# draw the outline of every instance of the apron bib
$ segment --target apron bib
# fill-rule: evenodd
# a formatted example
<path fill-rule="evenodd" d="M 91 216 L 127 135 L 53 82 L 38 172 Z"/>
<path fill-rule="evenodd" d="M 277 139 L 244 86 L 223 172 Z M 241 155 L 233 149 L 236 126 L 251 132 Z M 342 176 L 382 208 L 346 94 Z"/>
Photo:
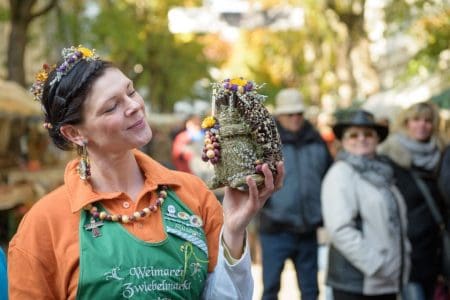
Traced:
<path fill-rule="evenodd" d="M 202 227 L 203 223 L 200 217 L 196 216 L 185 204 L 181 202 L 174 192 L 168 190 L 168 195 L 160 208 L 162 214 L 166 237 L 163 241 L 156 243 L 148 243 L 137 238 L 128 232 L 120 223 L 106 221 L 100 229 L 101 235 L 95 238 L 92 232 L 85 229 L 85 225 L 92 224 L 92 218 L 88 211 L 82 210 L 79 230 L 80 236 L 80 271 L 77 295 L 77 299 L 158 299 L 162 300 L 177 299 L 200 299 L 206 279 L 208 263 L 208 253 L 205 235 Z M 99 211 L 104 209 L 99 206 Z"/>

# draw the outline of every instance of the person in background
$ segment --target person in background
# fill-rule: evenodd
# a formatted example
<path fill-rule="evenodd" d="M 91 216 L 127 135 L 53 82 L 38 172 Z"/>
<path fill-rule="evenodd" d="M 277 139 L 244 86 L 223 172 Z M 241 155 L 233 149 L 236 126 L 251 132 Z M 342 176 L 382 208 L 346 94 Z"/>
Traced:
<path fill-rule="evenodd" d="M 132 81 L 111 63 L 101 59 L 93 50 L 80 46 L 63 49 L 61 62 L 54 68 L 47 65 L 37 75 L 32 91 L 36 99 L 41 102 L 45 120 L 44 126 L 55 144 L 63 150 L 77 149 L 80 157 L 67 164 L 64 176 L 64 184 L 38 201 L 24 217 L 9 246 L 8 265 L 10 299 L 194 299 L 251 299 L 253 290 L 250 259 L 246 237 L 246 227 L 274 190 L 280 188 L 283 180 L 284 169 L 281 161 L 277 166 L 278 176 L 274 178 L 267 164 L 263 164 L 264 186 L 258 189 L 254 180 L 247 177 L 248 192 L 226 188 L 222 206 L 199 178 L 187 173 L 169 170 L 137 149 L 148 143 L 153 136 L 147 121 L 143 99 L 135 89 Z"/>
<path fill-rule="evenodd" d="M 438 172 L 441 155 L 441 144 L 437 133 L 438 128 L 439 116 L 437 108 L 429 102 L 419 102 L 401 112 L 396 122 L 396 132 L 392 133 L 385 142 L 379 146 L 378 153 L 388 156 L 393 162 L 396 180 L 396 184 L 402 193 L 404 197 L 408 211 L 408 237 L 412 246 L 411 260 L 412 266 L 410 277 L 403 294 L 403 300 L 423 300 L 432 298 L 434 287 L 438 276 L 440 264 L 440 247 L 439 228 L 431 213 L 423 192 L 417 182 L 419 180 L 423 183 L 435 202 L 437 207 L 443 208 L 443 200 L 438 187 Z"/>
<path fill-rule="evenodd" d="M 444 148 L 444 149 L 442 153 L 442 157 L 439 176 L 439 183 L 440 189 L 445 200 L 447 209 L 449 209 L 450 207 L 450 144 Z M 450 211 L 447 211 L 447 216 L 449 216 Z"/>
<path fill-rule="evenodd" d="M 174 138 L 172 145 L 172 162 L 176 170 L 190 173 L 199 177 L 206 182 L 213 174 L 213 168 L 201 160 L 204 136 L 204 132 L 201 127 L 201 120 L 199 115 L 191 114 L 185 119 L 185 129 L 179 132 Z"/>
<path fill-rule="evenodd" d="M 363 110 L 357 110 L 349 115 L 347 120 L 339 122 L 333 126 L 333 131 L 342 144 L 342 150 L 337 154 L 336 161 L 326 174 L 322 187 L 322 209 L 325 227 L 330 240 L 330 244 L 326 282 L 333 289 L 333 300 L 373 299 L 382 300 L 395 300 L 408 276 L 409 264 L 409 243 L 406 236 L 406 211 L 403 198 L 394 184 L 394 173 L 389 163 L 376 154 L 377 145 L 386 138 L 389 129 L 375 122 L 373 115 Z"/>
<path fill-rule="evenodd" d="M 325 143 L 321 138 L 319 134 L 308 121 L 304 119 L 303 113 L 305 109 L 302 95 L 297 89 L 289 88 L 280 91 L 276 97 L 276 106 L 274 112 L 278 129 L 283 146 L 282 150 L 286 169 L 286 176 L 281 190 L 273 194 L 261 211 L 259 221 L 262 256 L 263 282 L 264 287 L 262 299 L 276 299 L 279 291 L 281 274 L 286 260 L 291 259 L 294 263 L 302 300 L 317 299 L 318 295 L 317 273 L 318 269 L 318 246 L 316 231 L 322 223 L 320 196 L 320 188 L 323 176 L 333 161 Z"/>
<path fill-rule="evenodd" d="M 7 270 L 7 264 L 5 254 L 3 250 L 4 249 L 0 247 L 0 299 L 3 299 L 8 300 L 8 289 Z"/>
<path fill-rule="evenodd" d="M 439 182 L 440 190 L 444 199 L 445 203 L 445 208 L 442 213 L 444 224 L 445 222 L 447 232 L 450 232 L 450 145 L 447 145 L 443 150 L 441 163 L 439 177 Z M 439 285 L 441 286 L 444 293 L 446 292 L 448 297 L 450 294 L 450 269 L 444 270 L 445 267 L 443 265 L 441 275 L 438 279 Z M 445 251 L 444 246 L 443 247 L 443 251 Z"/>
<path fill-rule="evenodd" d="M 189 166 L 189 163 L 193 156 L 197 155 L 201 155 L 201 152 L 203 143 L 204 133 L 201 127 L 201 121 L 200 116 L 194 114 L 190 114 L 185 120 L 184 125 L 185 123 L 184 129 L 175 135 L 174 140 L 172 146 L 172 160 L 173 164 L 177 170 L 185 172 L 192 173 L 192 171 Z M 195 147 L 196 143 L 199 146 Z"/>

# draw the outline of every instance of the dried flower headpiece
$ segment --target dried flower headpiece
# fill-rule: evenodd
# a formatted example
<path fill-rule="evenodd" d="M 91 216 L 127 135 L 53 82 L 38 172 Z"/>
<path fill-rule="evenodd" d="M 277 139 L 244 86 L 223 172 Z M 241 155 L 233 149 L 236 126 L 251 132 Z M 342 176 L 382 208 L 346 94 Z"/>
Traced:
<path fill-rule="evenodd" d="M 97 56 L 94 49 L 89 49 L 80 45 L 81 46 L 76 47 L 64 48 L 62 51 L 63 62 L 58 66 L 49 66 L 48 64 L 44 64 L 42 69 L 35 75 L 35 81 L 31 87 L 30 92 L 34 95 L 34 99 L 38 101 L 42 101 L 42 96 L 44 85 L 47 80 L 50 73 L 54 70 L 56 70 L 56 74 L 54 78 L 50 83 L 50 87 L 51 86 L 60 81 L 63 76 L 67 75 L 70 71 L 79 61 L 83 60 L 91 61 L 100 59 L 98 55 Z"/>
<path fill-rule="evenodd" d="M 49 64 L 44 64 L 39 72 L 36 73 L 35 77 L 35 81 L 31 87 L 30 92 L 34 95 L 34 99 L 37 101 L 41 101 L 44 85 L 50 73 L 55 69 L 55 65 L 51 66 L 47 65 Z"/>

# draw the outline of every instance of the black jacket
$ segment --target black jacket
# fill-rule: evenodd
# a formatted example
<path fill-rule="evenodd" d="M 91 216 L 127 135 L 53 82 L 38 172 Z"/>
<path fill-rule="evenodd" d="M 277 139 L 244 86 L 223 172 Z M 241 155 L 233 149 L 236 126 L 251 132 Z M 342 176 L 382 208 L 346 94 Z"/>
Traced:
<path fill-rule="evenodd" d="M 279 133 L 281 138 L 285 169 L 286 173 L 283 188 L 272 195 L 262 210 L 260 216 L 260 228 L 261 232 L 274 233 L 287 230 L 296 233 L 305 233 L 313 231 L 322 224 L 320 193 L 322 180 L 327 170 L 333 161 L 326 145 L 319 134 L 306 119 L 301 131 L 296 134 L 294 134 L 286 130 L 277 123 Z"/>
<path fill-rule="evenodd" d="M 429 285 L 434 283 L 438 274 L 441 262 L 439 252 L 440 247 L 439 228 L 433 217 L 424 197 L 413 178 L 410 172 L 415 172 L 427 186 L 437 205 L 442 208 L 443 200 L 439 190 L 436 177 L 432 174 L 416 168 L 406 169 L 398 165 L 391 161 L 395 173 L 396 185 L 404 197 L 407 208 L 408 229 L 407 233 L 412 247 L 410 280 Z"/>

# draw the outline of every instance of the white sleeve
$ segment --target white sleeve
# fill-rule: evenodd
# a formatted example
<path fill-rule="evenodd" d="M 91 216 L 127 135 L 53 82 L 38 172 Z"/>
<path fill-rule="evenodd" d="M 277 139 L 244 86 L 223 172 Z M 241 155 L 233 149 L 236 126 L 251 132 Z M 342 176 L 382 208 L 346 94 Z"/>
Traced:
<path fill-rule="evenodd" d="M 222 231 L 219 238 L 219 247 L 217 264 L 213 272 L 208 275 L 204 290 L 201 298 L 207 300 L 219 299 L 228 300 L 228 299 L 251 300 L 253 295 L 253 291 L 254 285 L 251 270 L 251 261 L 250 252 L 247 239 L 245 245 L 244 252 L 241 258 L 232 264 L 227 259 L 225 256 L 225 249 L 222 240 Z"/>

